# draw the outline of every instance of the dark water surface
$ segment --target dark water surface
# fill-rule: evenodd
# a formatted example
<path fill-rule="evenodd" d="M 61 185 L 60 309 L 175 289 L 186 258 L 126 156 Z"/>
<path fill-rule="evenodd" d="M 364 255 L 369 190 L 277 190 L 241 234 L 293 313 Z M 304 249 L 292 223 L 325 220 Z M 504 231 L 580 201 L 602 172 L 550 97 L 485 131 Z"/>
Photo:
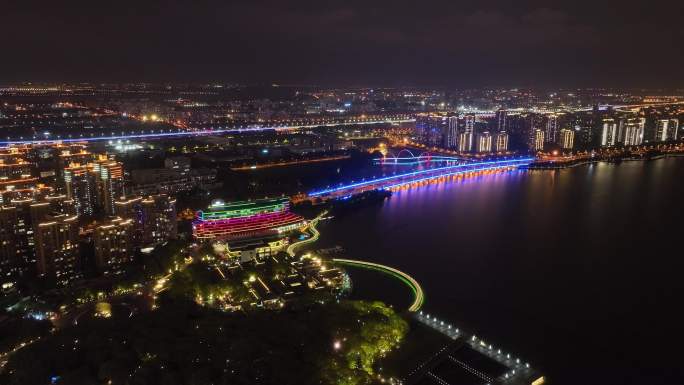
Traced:
<path fill-rule="evenodd" d="M 425 311 L 448 320 L 521 357 L 542 370 L 554 384 L 683 384 L 684 374 L 681 346 L 684 242 L 682 219 L 684 199 L 684 158 L 644 162 L 624 162 L 619 165 L 599 164 L 558 171 L 518 171 L 401 191 L 381 205 L 363 208 L 320 225 L 322 247 L 339 244 L 347 250 L 347 256 L 386 264 L 404 270 L 418 280 L 426 291 Z M 374 282 L 378 275 L 351 272 L 356 285 L 364 294 L 405 306 L 408 289 L 385 291 L 396 286 L 385 282 Z"/>

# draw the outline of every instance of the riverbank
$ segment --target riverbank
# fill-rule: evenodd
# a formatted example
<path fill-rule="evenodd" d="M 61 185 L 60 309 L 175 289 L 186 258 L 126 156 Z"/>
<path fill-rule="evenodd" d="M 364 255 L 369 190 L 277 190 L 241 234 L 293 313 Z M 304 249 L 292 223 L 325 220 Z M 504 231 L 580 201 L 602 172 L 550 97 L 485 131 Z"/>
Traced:
<path fill-rule="evenodd" d="M 533 170 L 551 170 L 571 168 L 579 166 L 601 162 L 614 163 L 619 163 L 623 161 L 649 161 L 673 157 L 684 157 L 684 152 L 673 152 L 671 153 L 649 153 L 639 154 L 627 153 L 619 155 L 603 156 L 598 156 L 590 158 L 585 158 L 567 161 L 542 161 L 536 162 L 526 167 L 520 167 L 523 168 Z"/>

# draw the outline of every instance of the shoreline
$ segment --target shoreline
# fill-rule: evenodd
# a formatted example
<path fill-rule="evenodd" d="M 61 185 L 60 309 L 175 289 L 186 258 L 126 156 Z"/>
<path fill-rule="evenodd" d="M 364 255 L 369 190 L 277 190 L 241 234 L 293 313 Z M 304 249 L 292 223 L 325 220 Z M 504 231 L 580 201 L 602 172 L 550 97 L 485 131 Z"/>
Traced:
<path fill-rule="evenodd" d="M 684 153 L 666 153 L 653 156 L 654 157 L 636 157 L 628 156 L 612 158 L 604 158 L 590 159 L 563 163 L 561 162 L 551 165 L 546 164 L 535 166 L 534 164 L 526 167 L 521 167 L 521 169 L 532 170 L 552 170 L 567 169 L 589 164 L 600 163 L 598 162 L 615 163 L 619 163 L 623 161 L 649 161 L 674 157 L 684 157 Z"/>

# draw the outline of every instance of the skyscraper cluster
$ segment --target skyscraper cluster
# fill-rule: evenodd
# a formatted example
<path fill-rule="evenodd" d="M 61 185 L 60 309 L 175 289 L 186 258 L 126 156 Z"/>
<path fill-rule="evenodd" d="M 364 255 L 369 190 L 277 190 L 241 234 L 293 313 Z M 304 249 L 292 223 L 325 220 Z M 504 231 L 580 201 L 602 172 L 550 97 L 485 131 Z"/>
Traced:
<path fill-rule="evenodd" d="M 137 249 L 154 246 L 176 237 L 176 218 L 175 199 L 165 194 L 150 196 L 126 196 L 123 165 L 107 154 L 94 154 L 87 151 L 84 145 L 49 144 L 13 146 L 0 149 L 0 290 L 11 291 L 31 280 L 43 280 L 50 286 L 65 286 L 84 277 L 90 263 L 94 262 L 95 271 L 103 275 L 119 274 L 134 257 Z M 92 255 L 88 255 L 87 250 L 92 250 Z"/>
<path fill-rule="evenodd" d="M 418 114 L 416 118 L 416 135 L 418 141 L 431 147 L 438 147 L 462 152 L 493 153 L 502 153 L 508 151 L 508 135 L 505 129 L 506 121 L 506 112 L 502 111 L 494 116 L 490 114 L 460 114 L 432 113 Z"/>
<path fill-rule="evenodd" d="M 566 111 L 532 111 L 524 109 L 487 111 L 467 113 L 450 113 L 446 112 L 417 114 L 416 121 L 415 140 L 429 147 L 435 147 L 467 153 L 500 153 L 508 151 L 519 151 L 534 152 L 559 149 L 564 151 L 587 150 L 601 147 L 634 146 L 651 143 L 659 143 L 679 140 L 681 125 L 677 110 L 670 110 L 666 108 L 647 108 L 628 110 L 620 110 L 596 107 L 592 110 Z"/>

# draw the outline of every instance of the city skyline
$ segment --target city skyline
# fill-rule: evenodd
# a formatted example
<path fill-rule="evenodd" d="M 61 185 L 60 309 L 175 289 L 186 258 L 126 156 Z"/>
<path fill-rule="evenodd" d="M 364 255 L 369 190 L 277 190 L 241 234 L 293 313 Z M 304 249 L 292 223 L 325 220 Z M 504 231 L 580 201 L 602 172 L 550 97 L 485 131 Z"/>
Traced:
<path fill-rule="evenodd" d="M 678 340 L 683 319 L 675 309 L 684 290 L 684 261 L 677 252 L 684 214 L 684 54 L 683 1 L 587 0 L 427 0 L 422 2 L 301 0 L 89 1 L 6 0 L 0 7 L 0 385 L 197 385 L 226 384 L 330 385 L 671 385 L 684 383 Z"/>

